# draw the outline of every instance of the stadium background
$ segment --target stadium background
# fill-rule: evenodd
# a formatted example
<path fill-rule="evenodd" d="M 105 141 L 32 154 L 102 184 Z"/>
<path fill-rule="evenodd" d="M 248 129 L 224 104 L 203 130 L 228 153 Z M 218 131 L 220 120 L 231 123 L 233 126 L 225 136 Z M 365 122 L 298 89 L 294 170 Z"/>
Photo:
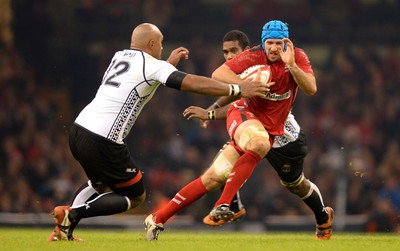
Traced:
<path fill-rule="evenodd" d="M 399 24 L 400 2 L 395 0 L 349 0 L 327 1 L 304 0 L 265 1 L 257 0 L 187 0 L 96 0 L 35 0 L 0 0 L 0 213 L 48 213 L 56 205 L 69 203 L 74 191 L 85 181 L 85 176 L 69 152 L 67 137 L 68 127 L 82 107 L 93 98 L 103 73 L 115 51 L 128 46 L 132 28 L 142 22 L 150 22 L 159 26 L 164 35 L 164 59 L 176 46 L 184 46 L 190 50 L 190 60 L 179 64 L 178 68 L 188 72 L 208 76 L 222 63 L 221 42 L 223 36 L 229 29 L 241 29 L 249 35 L 252 44 L 258 44 L 262 25 L 268 20 L 279 19 L 289 23 L 290 35 L 295 45 L 307 50 L 316 74 L 319 90 L 314 97 L 297 96 L 294 114 L 307 135 L 310 151 L 305 164 L 305 174 L 319 186 L 326 204 L 334 207 L 337 215 L 363 215 L 362 231 L 399 231 L 400 199 L 400 48 Z M 132 213 L 142 216 L 173 195 L 187 182 L 201 174 L 228 137 L 223 122 L 213 122 L 208 130 L 199 129 L 197 121 L 186 121 L 181 114 L 188 105 L 208 106 L 214 99 L 198 95 L 187 94 L 161 87 L 150 103 L 141 114 L 127 141 L 138 164 L 144 173 L 148 191 L 147 201 Z M 246 222 L 259 222 L 272 215 L 287 216 L 310 216 L 312 212 L 295 197 L 281 187 L 277 175 L 267 162 L 263 161 L 242 189 L 242 199 L 248 211 Z M 219 193 L 215 192 L 180 213 L 199 221 L 209 210 Z"/>

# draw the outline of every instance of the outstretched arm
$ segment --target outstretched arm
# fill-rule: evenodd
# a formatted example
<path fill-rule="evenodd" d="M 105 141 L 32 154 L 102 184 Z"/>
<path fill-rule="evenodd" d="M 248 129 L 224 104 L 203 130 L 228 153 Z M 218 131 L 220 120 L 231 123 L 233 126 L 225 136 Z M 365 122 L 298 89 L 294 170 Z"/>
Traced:
<path fill-rule="evenodd" d="M 235 82 L 228 84 L 205 77 L 191 74 L 186 74 L 178 71 L 171 74 L 170 78 L 179 80 L 172 83 L 167 80 L 166 85 L 184 91 L 213 96 L 231 96 L 254 97 L 252 96 L 264 97 L 266 92 L 269 91 L 268 84 L 262 83 L 260 79 L 261 79 L 261 71 L 258 72 L 256 78 L 253 80 L 243 80 L 239 83 Z"/>
<path fill-rule="evenodd" d="M 230 69 L 227 65 L 223 64 L 215 70 L 212 74 L 212 78 L 226 83 L 231 83 L 233 82 L 240 83 L 242 80 L 237 74 Z"/>

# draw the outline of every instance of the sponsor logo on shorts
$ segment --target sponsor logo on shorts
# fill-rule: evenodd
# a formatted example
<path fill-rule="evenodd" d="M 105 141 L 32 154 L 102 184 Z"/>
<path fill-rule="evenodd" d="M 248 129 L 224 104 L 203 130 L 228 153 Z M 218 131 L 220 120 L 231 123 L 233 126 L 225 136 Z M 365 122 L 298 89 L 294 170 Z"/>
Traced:
<path fill-rule="evenodd" d="M 289 164 L 284 164 L 282 168 L 282 172 L 287 173 L 289 173 L 291 170 L 291 165 Z"/>

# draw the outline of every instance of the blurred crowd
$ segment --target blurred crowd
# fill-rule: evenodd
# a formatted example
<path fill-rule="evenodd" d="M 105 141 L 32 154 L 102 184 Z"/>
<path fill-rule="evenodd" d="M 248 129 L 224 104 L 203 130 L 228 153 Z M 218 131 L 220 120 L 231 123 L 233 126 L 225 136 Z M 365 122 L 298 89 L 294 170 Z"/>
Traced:
<path fill-rule="evenodd" d="M 180 70 L 207 76 L 222 63 L 221 39 L 229 29 L 240 29 L 247 33 L 254 45 L 258 44 L 261 27 L 268 20 L 278 18 L 288 22 L 294 44 L 308 51 L 317 78 L 318 93 L 311 97 L 299 94 L 295 103 L 293 113 L 306 134 L 309 148 L 305 163 L 305 174 L 320 188 L 325 203 L 345 215 L 368 215 L 365 231 L 399 231 L 400 213 L 400 44 L 398 33 L 398 15 L 400 8 L 398 1 L 343 1 L 335 1 L 333 6 L 325 1 L 303 0 L 269 1 L 243 1 L 111 0 L 56 1 L 0 0 L 0 212 L 28 213 L 49 212 L 56 205 L 69 203 L 75 190 L 86 181 L 85 175 L 70 153 L 68 143 L 68 128 L 81 108 L 93 98 L 104 71 L 116 50 L 128 48 L 131 29 L 142 21 L 156 23 L 164 34 L 164 58 L 175 47 L 184 46 L 190 50 L 190 59 L 177 65 Z M 140 116 L 126 142 L 144 174 L 149 196 L 141 209 L 147 213 L 172 196 L 182 187 L 205 170 L 219 149 L 228 138 L 223 121 L 213 121 L 207 129 L 200 129 L 198 121 L 188 121 L 182 117 L 183 110 L 190 105 L 206 107 L 213 102 L 213 98 L 179 92 L 161 86 Z M 241 190 L 242 199 L 248 211 L 246 221 L 261 221 L 268 215 L 311 215 L 310 210 L 282 187 L 273 168 L 264 159 Z M 200 220 L 210 209 L 220 192 L 215 192 L 180 213 L 189 214 Z"/>

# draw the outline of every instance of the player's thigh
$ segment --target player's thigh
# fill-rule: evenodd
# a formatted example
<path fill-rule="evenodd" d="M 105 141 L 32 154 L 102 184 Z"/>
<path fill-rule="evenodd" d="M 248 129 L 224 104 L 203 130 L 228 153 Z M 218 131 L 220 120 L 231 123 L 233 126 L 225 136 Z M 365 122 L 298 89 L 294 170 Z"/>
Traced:
<path fill-rule="evenodd" d="M 136 198 L 142 195 L 145 191 L 143 179 L 141 170 L 137 166 L 132 158 L 126 145 L 110 145 L 107 149 L 103 149 L 102 157 L 107 156 L 103 159 L 102 172 L 102 179 L 110 188 L 112 190 L 117 193 L 128 197 L 131 199 Z"/>
<path fill-rule="evenodd" d="M 82 128 L 75 126 L 70 135 L 70 145 L 73 152 L 74 156 L 80 163 L 88 177 L 93 183 L 101 183 L 107 186 L 113 191 L 130 198 L 138 197 L 144 193 L 144 186 L 140 169 L 136 165 L 133 160 L 126 145 L 112 142 L 97 135 L 93 134 Z"/>
<path fill-rule="evenodd" d="M 286 155 L 282 155 L 281 153 L 276 151 L 277 150 L 273 148 L 267 153 L 266 157 L 269 162 L 275 170 L 279 176 L 282 182 L 289 183 L 296 181 L 302 174 L 303 172 L 303 166 L 304 158 L 294 159 Z"/>
<path fill-rule="evenodd" d="M 294 182 L 299 179 L 299 177 L 303 175 L 303 169 L 304 159 L 308 152 L 304 134 L 302 132 L 297 140 L 279 148 L 272 148 L 269 152 L 266 157 L 278 174 L 281 180 L 286 183 L 290 183 Z"/>
<path fill-rule="evenodd" d="M 261 122 L 257 118 L 255 115 L 244 106 L 240 106 L 232 105 L 227 113 L 226 126 L 229 135 L 231 139 L 233 139 L 237 146 L 238 146 L 244 151 L 246 151 L 246 145 L 252 138 L 262 136 L 269 140 L 269 136 Z"/>

